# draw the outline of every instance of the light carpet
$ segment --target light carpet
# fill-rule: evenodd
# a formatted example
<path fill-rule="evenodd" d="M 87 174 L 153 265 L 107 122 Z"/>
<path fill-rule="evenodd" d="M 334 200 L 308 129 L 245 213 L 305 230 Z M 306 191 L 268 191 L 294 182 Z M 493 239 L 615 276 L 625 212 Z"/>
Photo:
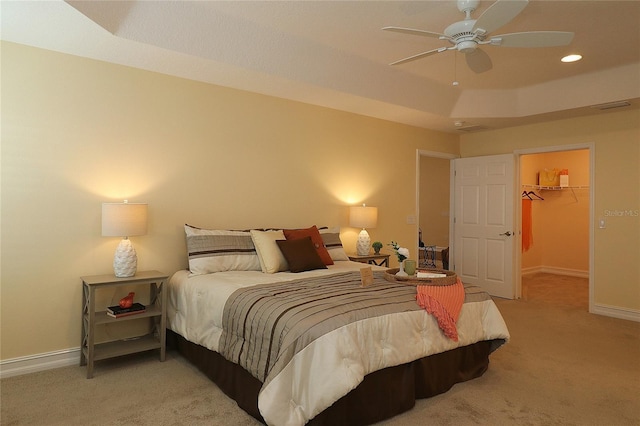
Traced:
<path fill-rule="evenodd" d="M 640 425 L 640 323 L 588 314 L 585 307 L 554 303 L 530 297 L 526 300 L 495 300 L 510 330 L 512 341 L 492 354 L 489 370 L 481 378 L 455 385 L 448 393 L 417 402 L 414 409 L 379 425 L 598 425 L 607 426 Z M 169 351 L 165 362 L 160 364 L 154 352 L 97 363 L 94 378 L 87 381 L 85 368 L 75 366 L 4 379 L 0 383 L 1 425 L 256 425 L 260 424 L 242 411 L 211 382 L 175 352 Z"/>

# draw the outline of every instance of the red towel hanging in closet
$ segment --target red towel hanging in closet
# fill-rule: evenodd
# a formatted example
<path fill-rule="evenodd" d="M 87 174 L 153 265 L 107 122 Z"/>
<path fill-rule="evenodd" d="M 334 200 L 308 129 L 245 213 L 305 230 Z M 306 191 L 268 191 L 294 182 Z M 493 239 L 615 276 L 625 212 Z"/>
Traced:
<path fill-rule="evenodd" d="M 522 252 L 526 252 L 533 245 L 532 222 L 532 200 L 528 199 L 522 199 Z"/>

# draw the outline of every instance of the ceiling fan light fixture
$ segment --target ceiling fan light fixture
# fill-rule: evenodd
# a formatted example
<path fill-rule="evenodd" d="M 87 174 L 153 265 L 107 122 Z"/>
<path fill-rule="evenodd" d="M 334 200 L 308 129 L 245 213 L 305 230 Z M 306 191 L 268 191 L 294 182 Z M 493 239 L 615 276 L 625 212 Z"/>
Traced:
<path fill-rule="evenodd" d="M 571 55 L 564 56 L 561 60 L 561 62 L 565 63 L 569 63 L 578 61 L 582 59 L 582 56 L 578 54 L 569 54 Z"/>
<path fill-rule="evenodd" d="M 462 41 L 458 43 L 456 47 L 459 52 L 464 53 L 470 53 L 476 50 L 477 46 L 477 42 L 470 40 L 466 41 Z"/>

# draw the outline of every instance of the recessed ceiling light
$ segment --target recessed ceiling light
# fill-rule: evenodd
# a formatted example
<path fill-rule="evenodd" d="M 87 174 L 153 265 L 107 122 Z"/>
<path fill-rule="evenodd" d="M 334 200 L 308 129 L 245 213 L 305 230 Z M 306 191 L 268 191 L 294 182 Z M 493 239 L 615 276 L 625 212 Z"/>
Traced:
<path fill-rule="evenodd" d="M 578 61 L 582 59 L 582 56 L 578 54 L 570 54 L 572 55 L 568 55 L 562 58 L 561 61 L 567 63 L 574 62 Z"/>

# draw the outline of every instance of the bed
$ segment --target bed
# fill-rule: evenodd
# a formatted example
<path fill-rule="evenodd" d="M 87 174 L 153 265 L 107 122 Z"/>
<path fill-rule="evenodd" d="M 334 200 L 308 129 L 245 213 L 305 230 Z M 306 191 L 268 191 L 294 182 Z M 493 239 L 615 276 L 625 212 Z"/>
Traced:
<path fill-rule="evenodd" d="M 425 398 L 447 391 L 453 384 L 480 376 L 487 370 L 489 354 L 509 340 L 507 327 L 491 298 L 478 287 L 464 286 L 464 301 L 455 325 L 456 340 L 446 335 L 439 321 L 416 303 L 416 287 L 385 280 L 385 268 L 372 266 L 373 280 L 370 285 L 362 286 L 360 269 L 370 266 L 349 261 L 340 242 L 339 229 L 265 230 L 233 231 L 200 229 L 186 225 L 189 270 L 178 271 L 170 279 L 168 289 L 168 322 L 170 338 L 182 354 L 204 372 L 243 409 L 259 420 L 269 425 L 338 424 L 371 424 L 412 408 L 416 398 Z"/>

